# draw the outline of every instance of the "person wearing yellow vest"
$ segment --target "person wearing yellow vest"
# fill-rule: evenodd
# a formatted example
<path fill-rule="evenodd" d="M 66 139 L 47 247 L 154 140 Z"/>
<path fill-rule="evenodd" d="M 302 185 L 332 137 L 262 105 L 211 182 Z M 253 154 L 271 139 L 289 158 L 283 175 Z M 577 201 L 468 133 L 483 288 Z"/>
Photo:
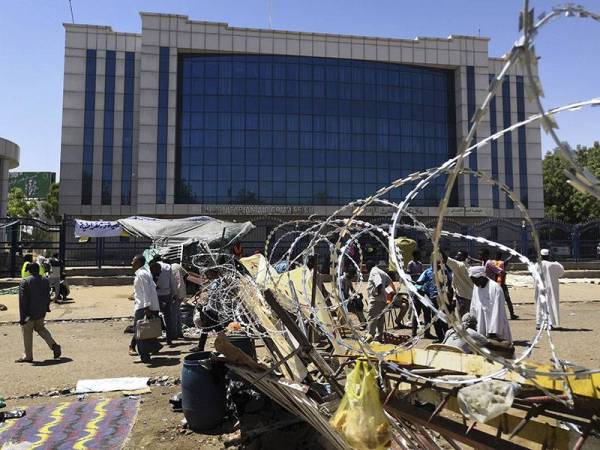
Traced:
<path fill-rule="evenodd" d="M 29 263 L 30 265 L 33 261 L 33 254 L 28 254 L 24 255 L 24 262 L 22 266 L 21 273 L 21 278 L 24 279 L 30 276 L 31 275 L 28 269 Z M 42 264 L 40 264 L 39 275 L 43 277 L 44 277 L 46 272 Z"/>

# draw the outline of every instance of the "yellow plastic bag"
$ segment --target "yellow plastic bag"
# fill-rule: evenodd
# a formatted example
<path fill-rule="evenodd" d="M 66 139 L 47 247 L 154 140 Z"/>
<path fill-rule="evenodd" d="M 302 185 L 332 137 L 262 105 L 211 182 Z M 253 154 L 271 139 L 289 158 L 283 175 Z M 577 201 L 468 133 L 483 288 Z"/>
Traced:
<path fill-rule="evenodd" d="M 376 380 L 376 371 L 365 361 L 358 361 L 354 368 L 348 376 L 345 387 L 345 393 L 335 414 L 329 423 L 343 435 L 351 448 L 355 450 L 382 450 L 388 448 L 391 444 L 391 435 L 389 429 L 389 424 L 384 412 L 379 396 L 379 390 Z"/>

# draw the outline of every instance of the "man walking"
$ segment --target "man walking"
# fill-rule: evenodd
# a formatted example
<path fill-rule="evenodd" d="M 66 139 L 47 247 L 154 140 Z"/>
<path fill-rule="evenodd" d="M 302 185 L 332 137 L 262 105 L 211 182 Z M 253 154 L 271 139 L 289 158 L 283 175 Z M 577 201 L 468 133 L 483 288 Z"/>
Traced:
<path fill-rule="evenodd" d="M 53 358 L 58 359 L 61 355 L 61 348 L 52 337 L 50 333 L 45 327 L 44 321 L 46 313 L 50 311 L 49 307 L 50 299 L 50 286 L 47 278 L 40 276 L 40 269 L 37 263 L 29 262 L 27 270 L 31 275 L 22 280 L 19 287 L 19 304 L 20 318 L 19 322 L 22 330 L 24 345 L 24 355 L 15 361 L 16 363 L 33 362 L 33 352 L 32 348 L 33 340 L 33 331 L 36 331 L 44 340 L 53 352 Z"/>
<path fill-rule="evenodd" d="M 146 363 L 150 362 L 150 354 L 159 350 L 161 346 L 156 339 L 150 339 L 138 342 L 136 340 L 136 332 L 137 322 L 146 317 L 152 317 L 158 315 L 159 308 L 159 304 L 156 286 L 151 273 L 144 267 L 146 262 L 145 257 L 141 255 L 136 255 L 132 261 L 132 267 L 135 272 L 134 287 L 134 332 L 129 349 L 129 354 L 133 356 L 139 354 L 142 362 Z M 136 353 L 136 344 L 138 350 Z"/>
<path fill-rule="evenodd" d="M 370 337 L 380 342 L 383 342 L 384 326 L 384 316 L 383 312 L 387 303 L 387 297 L 392 296 L 395 292 L 395 288 L 390 277 L 384 270 L 387 266 L 386 261 L 380 261 L 377 265 L 373 266 L 369 274 L 368 281 L 368 329 Z"/>
<path fill-rule="evenodd" d="M 564 273 L 564 267 L 559 263 L 555 261 L 550 261 L 550 253 L 548 249 L 541 249 L 541 259 L 542 257 L 541 268 L 546 283 L 547 291 L 548 315 L 549 327 L 556 328 L 560 327 L 559 302 L 559 279 Z M 535 294 L 536 302 L 536 328 L 540 328 L 543 318 L 543 313 L 540 305 L 538 288 L 536 284 L 536 290 Z"/>

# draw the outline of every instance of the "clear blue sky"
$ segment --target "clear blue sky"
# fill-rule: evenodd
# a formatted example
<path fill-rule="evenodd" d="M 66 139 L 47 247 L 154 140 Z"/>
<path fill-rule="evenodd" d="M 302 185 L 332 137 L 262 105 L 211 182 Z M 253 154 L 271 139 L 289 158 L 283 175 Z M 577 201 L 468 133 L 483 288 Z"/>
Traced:
<path fill-rule="evenodd" d="M 59 170 L 64 53 L 64 30 L 62 24 L 71 20 L 67 0 L 2 0 L 0 16 L 0 136 L 13 140 L 21 146 L 21 170 Z M 445 37 L 451 34 L 490 36 L 490 56 L 502 56 L 518 37 L 518 14 L 523 2 L 516 0 L 272 0 L 272 25 L 277 29 L 404 38 L 420 36 Z M 542 80 L 546 91 L 545 106 L 554 106 L 598 96 L 600 69 L 600 24 L 580 19 L 563 19 L 546 28 L 536 46 L 539 55 Z M 268 0 L 72 0 L 76 23 L 108 25 L 117 31 L 140 32 L 139 11 L 187 14 L 191 19 L 226 22 L 234 26 L 268 28 Z M 568 113 L 559 118 L 561 136 L 573 144 L 588 145 L 598 139 L 599 109 Z M 537 14 L 550 9 L 557 2 L 531 0 Z M 600 11 L 600 1 L 578 0 L 580 4 Z M 543 136 L 543 151 L 552 147 L 550 141 Z"/>

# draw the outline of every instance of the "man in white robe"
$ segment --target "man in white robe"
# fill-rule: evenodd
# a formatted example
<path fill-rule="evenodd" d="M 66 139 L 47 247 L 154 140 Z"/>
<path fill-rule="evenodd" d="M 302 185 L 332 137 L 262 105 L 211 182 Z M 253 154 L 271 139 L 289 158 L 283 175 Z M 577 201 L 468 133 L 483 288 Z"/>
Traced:
<path fill-rule="evenodd" d="M 483 266 L 477 266 L 469 268 L 469 275 L 474 285 L 470 308 L 470 312 L 477 318 L 477 332 L 487 337 L 499 340 L 512 342 L 512 337 L 504 306 L 505 302 L 503 290 L 499 284 L 487 277 Z"/>
<path fill-rule="evenodd" d="M 548 249 L 542 249 L 540 253 L 542 258 L 541 267 L 546 284 L 547 289 L 546 294 L 548 306 L 548 318 L 549 324 L 552 328 L 556 328 L 560 327 L 559 303 L 559 279 L 564 273 L 564 267 L 559 263 L 555 261 L 550 261 L 550 253 Z M 536 329 L 540 327 L 543 320 L 543 308 L 539 300 L 539 292 L 536 284 L 535 300 L 536 298 Z"/>

